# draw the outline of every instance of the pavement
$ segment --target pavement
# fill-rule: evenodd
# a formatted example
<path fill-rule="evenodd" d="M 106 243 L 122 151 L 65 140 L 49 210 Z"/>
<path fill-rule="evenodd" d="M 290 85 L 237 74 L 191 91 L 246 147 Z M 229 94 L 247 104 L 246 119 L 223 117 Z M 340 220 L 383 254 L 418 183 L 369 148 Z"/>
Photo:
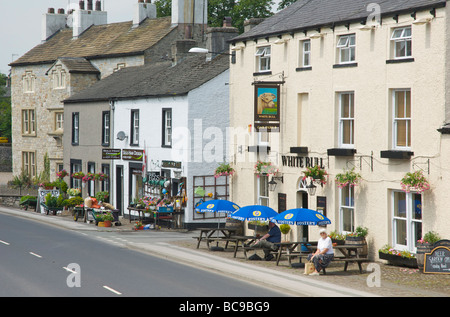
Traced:
<path fill-rule="evenodd" d="M 94 235 L 125 234 L 127 239 L 122 239 L 125 247 L 169 260 L 174 261 L 234 278 L 277 290 L 287 296 L 334 297 L 450 297 L 450 275 L 423 274 L 415 270 L 390 266 L 382 263 L 368 263 L 363 266 L 365 272 L 361 275 L 356 264 L 350 264 L 348 272 L 343 272 L 343 263 L 332 263 L 327 270 L 327 275 L 313 276 L 302 275 L 304 269 L 289 267 L 286 261 L 277 266 L 274 261 L 251 261 L 245 260 L 242 254 L 234 258 L 231 251 L 220 252 L 208 250 L 205 246 L 196 249 L 196 241 L 192 237 L 198 235 L 198 231 L 176 230 L 156 230 L 134 231 L 132 223 L 127 219 L 122 221 L 123 226 L 115 226 L 108 228 L 97 227 L 93 224 L 73 221 L 72 216 L 54 216 L 8 207 L 0 207 L 0 213 L 31 219 L 70 230 L 79 231 Z"/>

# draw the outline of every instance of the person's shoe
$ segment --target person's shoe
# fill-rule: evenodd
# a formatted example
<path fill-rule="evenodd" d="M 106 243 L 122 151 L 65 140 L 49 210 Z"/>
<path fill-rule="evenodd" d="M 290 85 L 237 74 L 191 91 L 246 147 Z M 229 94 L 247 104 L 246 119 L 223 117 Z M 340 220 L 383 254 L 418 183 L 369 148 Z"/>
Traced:
<path fill-rule="evenodd" d="M 317 276 L 320 274 L 318 272 L 314 272 L 308 275 L 312 276 Z"/>
<path fill-rule="evenodd" d="M 264 260 L 269 261 L 271 260 L 275 257 L 271 254 L 270 254 L 264 258 L 266 259 Z"/>

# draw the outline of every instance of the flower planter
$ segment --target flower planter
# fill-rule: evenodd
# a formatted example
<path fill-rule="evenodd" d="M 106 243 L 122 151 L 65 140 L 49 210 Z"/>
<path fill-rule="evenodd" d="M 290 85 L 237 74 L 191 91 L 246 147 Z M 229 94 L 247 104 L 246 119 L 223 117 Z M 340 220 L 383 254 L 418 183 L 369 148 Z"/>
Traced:
<path fill-rule="evenodd" d="M 332 243 L 336 244 L 337 245 L 343 245 L 345 244 L 345 240 L 336 239 L 332 239 Z"/>
<path fill-rule="evenodd" d="M 390 265 L 398 266 L 402 266 L 412 268 L 416 268 L 418 267 L 416 258 L 407 258 L 397 255 L 389 254 L 381 252 L 379 252 L 379 258 L 385 260 L 387 260 Z"/>
<path fill-rule="evenodd" d="M 363 256 L 363 257 L 368 255 L 368 250 L 367 243 L 365 239 L 365 237 L 351 236 L 347 236 L 345 240 L 345 244 L 354 245 L 360 245 L 361 247 L 362 248 L 358 248 L 358 252 L 359 256 Z"/>
<path fill-rule="evenodd" d="M 102 222 L 98 222 L 98 227 L 111 227 L 111 221 L 100 221 Z"/>

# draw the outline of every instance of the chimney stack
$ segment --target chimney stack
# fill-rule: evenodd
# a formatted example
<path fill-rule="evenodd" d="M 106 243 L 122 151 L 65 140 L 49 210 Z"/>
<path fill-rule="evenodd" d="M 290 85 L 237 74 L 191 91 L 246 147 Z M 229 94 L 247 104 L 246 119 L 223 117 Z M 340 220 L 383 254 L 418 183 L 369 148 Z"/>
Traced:
<path fill-rule="evenodd" d="M 101 1 L 97 0 L 95 6 L 95 11 L 90 10 L 93 4 L 92 0 L 88 0 L 88 10 L 84 10 L 84 1 L 79 1 L 80 6 L 80 10 L 75 10 L 73 13 L 73 37 L 77 38 L 86 30 L 93 25 L 100 25 L 107 24 L 107 12 L 101 10 Z"/>
<path fill-rule="evenodd" d="M 152 4 L 150 0 L 145 0 L 145 4 L 143 0 L 139 0 L 137 4 L 136 5 L 135 14 L 133 20 L 133 28 L 138 27 L 141 22 L 147 18 L 154 19 L 156 18 L 156 5 Z"/>
<path fill-rule="evenodd" d="M 206 32 L 207 34 L 206 44 L 206 48 L 212 53 L 212 58 L 220 54 L 216 53 L 229 53 L 229 45 L 228 41 L 235 37 L 239 34 L 238 29 L 231 26 L 232 22 L 231 17 L 225 17 L 223 21 L 223 27 L 214 27 L 208 28 Z"/>
<path fill-rule="evenodd" d="M 58 9 L 57 15 L 54 8 L 48 8 L 47 13 L 43 14 L 42 20 L 41 31 L 41 41 L 44 43 L 47 39 L 60 30 L 66 27 L 67 19 L 68 15 L 65 14 L 64 9 Z"/>
<path fill-rule="evenodd" d="M 172 65 L 174 66 L 179 63 L 183 61 L 186 57 L 191 56 L 192 56 L 192 53 L 188 53 L 190 49 L 197 46 L 197 42 L 195 40 L 189 39 L 185 39 L 183 40 L 178 40 L 172 44 L 171 52 L 172 54 Z"/>

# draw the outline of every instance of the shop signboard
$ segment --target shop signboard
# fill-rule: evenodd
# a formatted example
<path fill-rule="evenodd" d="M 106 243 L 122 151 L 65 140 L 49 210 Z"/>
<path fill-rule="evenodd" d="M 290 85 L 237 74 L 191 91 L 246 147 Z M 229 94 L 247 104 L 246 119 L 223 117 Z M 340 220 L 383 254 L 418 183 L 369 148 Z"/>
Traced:
<path fill-rule="evenodd" d="M 254 116 L 255 126 L 257 130 L 265 130 L 268 132 L 278 132 L 280 124 L 280 86 L 276 84 L 255 84 L 254 109 Z"/>
<path fill-rule="evenodd" d="M 431 253 L 426 253 L 425 258 L 424 273 L 433 273 L 450 274 L 450 248 L 444 246 L 440 246 L 433 249 Z"/>
<path fill-rule="evenodd" d="M 112 160 L 121 159 L 121 150 L 119 149 L 102 149 L 102 159 L 107 160 Z"/>
<path fill-rule="evenodd" d="M 123 160 L 132 161 L 143 161 L 144 152 L 143 150 L 131 149 L 123 149 L 122 152 L 122 158 Z"/>
<path fill-rule="evenodd" d="M 163 160 L 162 163 L 161 167 L 166 168 L 176 168 L 180 169 L 182 165 L 182 163 L 180 162 L 173 161 L 169 161 Z"/>

